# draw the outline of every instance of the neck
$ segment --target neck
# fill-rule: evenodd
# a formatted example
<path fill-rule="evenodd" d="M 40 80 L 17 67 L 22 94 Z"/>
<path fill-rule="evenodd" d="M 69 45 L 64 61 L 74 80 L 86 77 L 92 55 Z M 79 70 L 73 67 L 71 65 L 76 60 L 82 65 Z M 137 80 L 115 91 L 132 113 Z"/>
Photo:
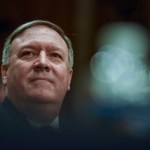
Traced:
<path fill-rule="evenodd" d="M 33 121 L 41 124 L 46 124 L 44 125 L 52 123 L 53 121 L 59 114 L 60 106 L 58 109 L 58 105 L 53 103 L 43 103 L 45 104 L 37 103 L 30 103 L 25 101 L 23 104 L 23 102 L 19 103 L 14 103 L 16 102 L 11 100 L 15 107 L 29 119 Z"/>

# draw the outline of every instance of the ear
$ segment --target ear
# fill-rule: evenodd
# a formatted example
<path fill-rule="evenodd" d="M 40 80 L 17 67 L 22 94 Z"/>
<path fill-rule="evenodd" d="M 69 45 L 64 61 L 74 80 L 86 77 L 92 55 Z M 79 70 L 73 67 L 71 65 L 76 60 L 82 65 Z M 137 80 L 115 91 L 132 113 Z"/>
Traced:
<path fill-rule="evenodd" d="M 8 66 L 6 64 L 2 64 L 1 67 L 2 81 L 2 82 L 5 86 L 7 83 L 7 74 Z"/>
<path fill-rule="evenodd" d="M 73 73 L 73 69 L 70 69 L 69 72 L 69 77 L 68 88 L 68 92 L 70 90 L 70 86 L 72 78 Z"/>

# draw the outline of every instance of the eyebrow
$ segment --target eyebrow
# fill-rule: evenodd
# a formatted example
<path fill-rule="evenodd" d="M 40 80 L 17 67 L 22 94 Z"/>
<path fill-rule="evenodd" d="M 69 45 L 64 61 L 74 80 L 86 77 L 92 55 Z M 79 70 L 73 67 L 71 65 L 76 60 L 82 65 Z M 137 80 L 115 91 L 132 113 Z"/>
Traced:
<path fill-rule="evenodd" d="M 31 48 L 32 49 L 37 48 L 38 50 L 43 49 L 48 50 L 52 49 L 52 50 L 61 52 L 64 56 L 65 54 L 64 50 L 62 50 L 62 48 L 52 45 L 47 44 L 44 48 L 41 48 L 41 47 L 38 42 L 30 42 L 32 43 L 24 44 L 19 48 L 19 50 L 27 48 Z"/>

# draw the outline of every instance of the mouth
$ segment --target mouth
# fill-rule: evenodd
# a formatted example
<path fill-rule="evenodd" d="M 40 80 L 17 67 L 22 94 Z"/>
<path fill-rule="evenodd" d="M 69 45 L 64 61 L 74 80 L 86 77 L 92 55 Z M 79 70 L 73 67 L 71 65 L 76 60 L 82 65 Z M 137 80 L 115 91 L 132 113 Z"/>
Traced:
<path fill-rule="evenodd" d="M 46 81 L 52 83 L 54 82 L 48 78 L 34 78 L 30 80 L 31 82 L 40 81 Z"/>

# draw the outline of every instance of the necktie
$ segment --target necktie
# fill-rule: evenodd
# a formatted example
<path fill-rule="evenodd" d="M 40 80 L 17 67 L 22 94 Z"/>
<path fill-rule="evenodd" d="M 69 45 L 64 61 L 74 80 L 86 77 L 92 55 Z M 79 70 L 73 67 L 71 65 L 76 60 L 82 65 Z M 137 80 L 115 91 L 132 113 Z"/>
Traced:
<path fill-rule="evenodd" d="M 51 134 L 55 132 L 55 130 L 50 126 L 41 126 L 43 127 L 39 127 L 41 128 L 39 129 L 42 134 Z"/>

